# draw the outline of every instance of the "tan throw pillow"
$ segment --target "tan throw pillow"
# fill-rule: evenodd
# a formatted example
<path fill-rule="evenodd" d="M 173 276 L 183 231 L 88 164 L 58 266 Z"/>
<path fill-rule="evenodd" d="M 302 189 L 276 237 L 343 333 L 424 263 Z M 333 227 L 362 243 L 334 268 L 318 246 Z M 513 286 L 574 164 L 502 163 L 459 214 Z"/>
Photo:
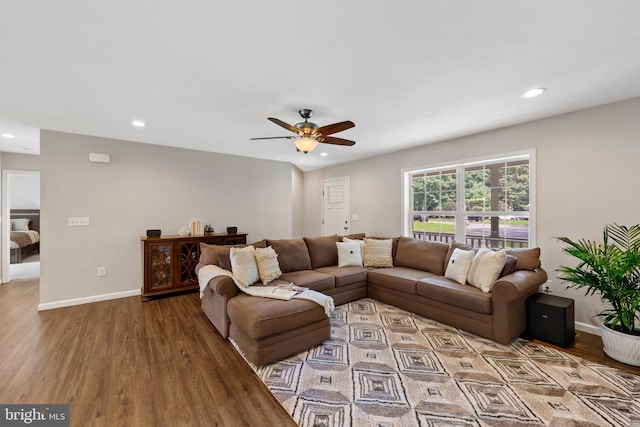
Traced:
<path fill-rule="evenodd" d="M 264 248 L 255 248 L 255 257 L 260 278 L 264 285 L 265 285 L 280 277 L 282 273 L 279 266 L 278 260 L 278 256 L 271 246 Z"/>
<path fill-rule="evenodd" d="M 505 264 L 505 251 L 493 251 L 487 248 L 480 248 L 473 259 L 467 280 L 470 284 L 480 289 L 484 292 L 491 292 L 493 286 Z"/>
<path fill-rule="evenodd" d="M 255 248 L 252 246 L 247 246 L 243 248 L 236 248 L 232 247 L 230 250 L 230 259 L 232 268 L 232 272 L 235 279 L 240 285 L 247 287 L 255 283 L 260 279 L 257 265 L 255 257 Z"/>
<path fill-rule="evenodd" d="M 466 284 L 468 275 L 472 264 L 475 253 L 473 250 L 464 250 L 455 248 L 451 256 L 445 272 L 445 277 L 464 285 Z"/>
<path fill-rule="evenodd" d="M 378 239 L 364 238 L 364 253 L 363 258 L 365 267 L 393 267 L 392 248 L 393 244 L 392 239 Z"/>
<path fill-rule="evenodd" d="M 355 266 L 362 267 L 363 263 L 361 249 L 361 243 L 358 241 L 351 241 L 349 242 L 336 242 L 338 257 L 338 266 L 341 267 Z"/>

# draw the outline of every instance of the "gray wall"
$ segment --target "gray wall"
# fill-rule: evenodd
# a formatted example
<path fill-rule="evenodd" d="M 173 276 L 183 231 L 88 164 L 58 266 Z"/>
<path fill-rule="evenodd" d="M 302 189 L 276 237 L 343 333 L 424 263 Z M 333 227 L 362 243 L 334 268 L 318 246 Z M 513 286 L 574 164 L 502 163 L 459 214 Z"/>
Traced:
<path fill-rule="evenodd" d="M 591 317 L 602 309 L 598 297 L 585 298 L 582 291 L 568 290 L 556 277 L 555 269 L 562 264 L 576 264 L 572 259 L 561 253 L 561 246 L 553 237 L 562 235 L 600 239 L 603 226 L 608 223 L 633 224 L 640 222 L 640 199 L 637 195 L 640 178 L 640 98 L 435 144 L 306 173 L 304 178 L 305 235 L 316 235 L 320 233 L 320 182 L 325 179 L 343 176 L 351 176 L 351 213 L 359 216 L 359 221 L 352 221 L 352 232 L 365 232 L 370 235 L 397 236 L 402 233 L 401 202 L 401 170 L 405 168 L 441 164 L 458 160 L 533 148 L 537 151 L 537 243 L 541 248 L 543 265 L 553 281 L 552 290 L 555 294 L 568 296 L 576 300 L 576 318 L 582 328 L 595 332 L 601 320 Z"/>
<path fill-rule="evenodd" d="M 39 175 L 23 174 L 17 174 L 11 174 L 8 176 L 9 200 L 8 199 L 10 209 L 40 209 L 40 179 Z"/>
<path fill-rule="evenodd" d="M 303 186 L 303 182 L 304 176 L 301 170 L 294 166 L 292 166 L 292 193 L 293 197 L 292 204 L 292 214 L 293 220 L 292 237 L 299 238 L 304 236 L 304 209 Z"/>
<path fill-rule="evenodd" d="M 140 238 L 148 228 L 161 228 L 164 234 L 174 234 L 191 220 L 197 219 L 213 225 L 216 231 L 225 231 L 227 226 L 237 226 L 239 231 L 249 233 L 248 240 L 253 241 L 272 236 L 290 237 L 292 233 L 292 170 L 288 163 L 225 155 L 50 131 L 41 131 L 41 203 L 42 223 L 40 301 L 42 309 L 134 294 L 139 292 L 141 284 L 141 255 Z M 88 216 L 92 221 L 90 227 L 68 227 L 69 216 Z M 111 154 L 111 164 L 90 163 L 88 157 L 91 152 Z M 96 269 L 101 266 L 107 267 L 107 277 L 98 277 Z"/>
<path fill-rule="evenodd" d="M 36 155 L 30 155 L 24 154 L 3 152 L 1 157 L 2 169 L 15 170 L 19 170 L 40 171 L 40 156 Z"/>

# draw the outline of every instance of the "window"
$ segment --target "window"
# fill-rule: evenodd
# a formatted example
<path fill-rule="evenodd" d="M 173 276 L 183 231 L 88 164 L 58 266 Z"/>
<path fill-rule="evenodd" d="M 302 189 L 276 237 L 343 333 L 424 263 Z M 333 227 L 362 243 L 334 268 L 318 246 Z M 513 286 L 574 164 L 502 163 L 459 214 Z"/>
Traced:
<path fill-rule="evenodd" d="M 447 242 L 454 240 L 477 246 L 498 247 L 528 247 L 534 245 L 532 232 L 534 221 L 531 214 L 534 210 L 533 190 L 533 151 L 525 153 L 498 157 L 492 159 L 473 161 L 442 167 L 423 168 L 403 171 L 405 206 L 403 210 L 404 234 L 420 239 Z"/>

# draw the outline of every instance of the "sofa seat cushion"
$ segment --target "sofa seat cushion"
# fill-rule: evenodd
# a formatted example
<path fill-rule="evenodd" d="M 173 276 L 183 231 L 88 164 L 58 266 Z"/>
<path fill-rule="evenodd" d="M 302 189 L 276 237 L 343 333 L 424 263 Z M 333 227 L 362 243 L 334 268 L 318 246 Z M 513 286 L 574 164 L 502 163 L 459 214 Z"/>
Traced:
<path fill-rule="evenodd" d="M 436 275 L 431 273 L 415 269 L 403 267 L 392 267 L 394 268 L 389 268 L 369 270 L 368 277 L 369 284 L 375 285 L 396 290 L 410 294 L 416 294 L 416 285 L 417 281 Z"/>
<path fill-rule="evenodd" d="M 447 279 L 441 276 L 435 276 L 419 280 L 417 284 L 417 294 L 428 298 L 437 301 L 482 314 L 492 314 L 491 293 L 486 293 L 475 287 L 468 285 L 462 285 L 452 280 Z"/>
<path fill-rule="evenodd" d="M 343 287 L 358 283 L 367 282 L 367 273 L 369 269 L 362 267 L 350 266 L 352 267 L 342 267 L 332 266 L 330 267 L 325 267 L 317 269 L 315 271 L 330 275 L 335 278 L 335 287 Z"/>
<path fill-rule="evenodd" d="M 249 337 L 258 340 L 315 323 L 327 318 L 323 307 L 311 301 L 301 299 L 283 300 L 251 296 L 246 294 L 240 294 L 230 299 L 227 306 L 228 313 L 231 323 L 241 330 Z"/>
<path fill-rule="evenodd" d="M 282 274 L 280 279 L 288 282 L 292 282 L 296 285 L 308 288 L 320 292 L 332 289 L 335 287 L 335 279 L 332 275 L 312 270 L 302 270 L 298 271 L 294 271 Z"/>

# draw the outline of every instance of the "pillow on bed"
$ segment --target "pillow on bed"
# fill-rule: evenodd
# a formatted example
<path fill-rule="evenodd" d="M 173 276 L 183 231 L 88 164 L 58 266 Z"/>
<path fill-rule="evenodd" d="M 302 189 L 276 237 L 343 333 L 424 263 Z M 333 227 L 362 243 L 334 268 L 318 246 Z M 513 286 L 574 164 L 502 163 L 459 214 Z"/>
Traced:
<path fill-rule="evenodd" d="M 11 219 L 11 230 L 14 231 L 28 231 L 29 219 L 25 218 L 20 218 L 18 219 Z"/>

